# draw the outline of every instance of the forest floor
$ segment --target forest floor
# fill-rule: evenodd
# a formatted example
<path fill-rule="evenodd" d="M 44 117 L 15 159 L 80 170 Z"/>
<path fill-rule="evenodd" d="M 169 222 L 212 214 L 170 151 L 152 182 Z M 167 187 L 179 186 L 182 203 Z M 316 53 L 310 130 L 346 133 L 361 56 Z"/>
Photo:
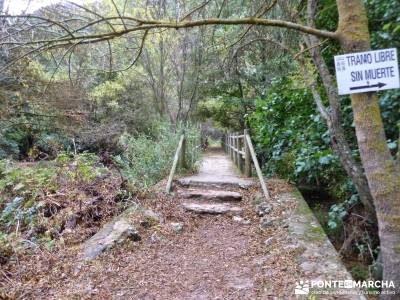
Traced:
<path fill-rule="evenodd" d="M 295 282 L 304 276 L 295 258 L 295 248 L 289 246 L 290 242 L 285 226 L 272 226 L 264 229 L 260 228 L 260 218 L 254 206 L 260 202 L 259 190 L 255 187 L 245 190 L 237 188 L 228 190 L 241 192 L 243 200 L 237 204 L 243 209 L 241 218 L 250 222 L 237 221 L 231 214 L 219 215 L 195 214 L 184 210 L 181 206 L 182 200 L 177 193 L 166 195 L 163 191 L 166 182 L 160 182 L 145 199 L 140 200 L 140 204 L 162 216 L 163 221 L 148 227 L 138 227 L 141 241 L 128 241 L 100 255 L 97 259 L 90 261 L 84 259 L 82 253 L 82 244 L 68 245 L 59 245 L 51 251 L 40 249 L 21 257 L 3 273 L 2 285 L 9 298 L 40 299 L 269 299 L 275 296 L 289 298 L 294 297 Z M 280 181 L 269 180 L 268 184 L 274 204 L 276 194 L 291 190 L 290 186 Z M 282 218 L 286 210 L 294 208 L 279 204 L 274 206 L 270 218 Z M 171 226 L 171 222 L 183 223 L 183 232 L 177 233 Z"/>

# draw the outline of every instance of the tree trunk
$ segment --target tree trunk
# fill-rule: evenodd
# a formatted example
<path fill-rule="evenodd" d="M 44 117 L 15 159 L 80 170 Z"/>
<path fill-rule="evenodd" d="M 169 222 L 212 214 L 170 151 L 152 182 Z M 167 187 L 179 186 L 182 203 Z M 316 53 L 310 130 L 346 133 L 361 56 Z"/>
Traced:
<path fill-rule="evenodd" d="M 351 95 L 357 139 L 362 161 L 370 189 L 373 196 L 377 214 L 380 240 L 383 262 L 383 280 L 394 280 L 396 295 L 381 295 L 381 299 L 398 299 L 400 292 L 400 175 L 397 171 L 394 160 L 387 145 L 386 139 L 377 96 L 376 93 L 360 93 Z M 365 51 L 370 49 L 370 43 L 367 14 L 362 0 L 337 0 L 339 15 L 339 24 L 338 29 L 339 39 L 342 49 L 347 52 Z"/>
<path fill-rule="evenodd" d="M 316 88 L 316 83 L 314 80 L 310 87 L 312 91 L 314 98 L 321 115 L 326 121 L 330 135 L 332 146 L 348 176 L 350 177 L 358 193 L 360 200 L 372 221 L 376 222 L 376 215 L 372 197 L 364 171 L 361 165 L 353 158 L 350 146 L 346 138 L 342 125 L 340 99 L 334 81 L 326 63 L 321 54 L 318 46 L 320 43 L 319 37 L 309 35 L 304 38 L 307 46 L 310 50 L 311 57 L 317 69 L 328 97 L 330 110 L 327 111 Z M 315 19 L 317 7 L 317 0 L 309 0 L 307 4 L 307 25 L 311 27 L 315 27 Z M 312 78 L 305 63 L 302 64 L 306 78 Z"/>
<path fill-rule="evenodd" d="M 328 113 L 323 105 L 321 100 L 315 99 L 316 97 L 320 98 L 319 94 L 315 95 L 317 91 L 315 86 L 311 86 L 312 92 L 316 103 L 322 116 L 326 121 L 330 135 L 332 147 L 339 158 L 341 164 L 352 181 L 358 193 L 361 202 L 368 213 L 371 220 L 376 221 L 376 215 L 372 196 L 369 189 L 367 180 L 361 165 L 353 158 L 350 147 L 345 136 L 342 126 L 340 100 L 329 71 L 319 51 L 315 45 L 319 44 L 318 39 L 314 37 L 310 37 L 307 41 L 307 46 L 311 48 L 310 52 L 315 65 L 316 65 L 324 86 L 327 93 L 330 107 L 330 111 Z M 310 77 L 310 75 L 305 73 L 306 77 Z M 308 72 L 306 68 L 304 72 Z M 304 64 L 303 68 L 307 67 Z"/>

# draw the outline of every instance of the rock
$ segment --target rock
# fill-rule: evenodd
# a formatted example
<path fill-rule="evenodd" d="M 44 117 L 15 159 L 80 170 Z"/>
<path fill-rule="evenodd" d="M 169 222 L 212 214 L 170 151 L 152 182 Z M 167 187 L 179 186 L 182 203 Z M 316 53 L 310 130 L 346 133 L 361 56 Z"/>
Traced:
<path fill-rule="evenodd" d="M 269 214 L 272 210 L 272 205 L 265 202 L 263 202 L 256 206 L 256 212 L 257 212 L 259 216 L 263 216 Z"/>
<path fill-rule="evenodd" d="M 170 222 L 171 227 L 175 233 L 179 234 L 183 232 L 183 227 L 184 227 L 182 223 L 176 223 L 172 222 L 171 224 Z"/>
<path fill-rule="evenodd" d="M 251 223 L 250 220 L 247 220 L 239 216 L 233 216 L 232 220 L 238 223 L 242 223 L 241 224 L 247 225 Z"/>
<path fill-rule="evenodd" d="M 271 245 L 273 241 L 273 237 L 270 237 L 264 241 L 264 244 L 267 246 Z"/>
<path fill-rule="evenodd" d="M 220 214 L 229 213 L 240 213 L 242 212 L 242 208 L 235 206 L 233 206 L 227 203 L 199 203 L 185 202 L 181 204 L 185 210 L 194 212 L 199 213 Z"/>
<path fill-rule="evenodd" d="M 233 216 L 233 221 L 240 223 L 244 221 L 244 219 L 242 217 L 238 216 Z"/>
<path fill-rule="evenodd" d="M 163 218 L 161 216 L 150 209 L 146 209 L 141 207 L 139 207 L 135 210 L 130 211 L 127 215 L 130 219 L 138 219 L 139 225 L 145 228 L 149 228 L 164 222 Z"/>
<path fill-rule="evenodd" d="M 240 201 L 242 200 L 242 196 L 240 193 L 236 192 L 229 191 L 211 190 L 189 190 L 180 193 L 180 196 L 187 199 L 209 200 L 216 201 Z"/>
<path fill-rule="evenodd" d="M 141 239 L 141 237 L 133 226 L 126 219 L 122 218 L 118 218 L 108 223 L 93 236 L 85 242 L 84 247 L 84 259 L 91 260 L 95 258 L 104 251 L 113 247 L 117 244 L 123 242 L 128 239 L 130 240 L 137 241 Z"/>
<path fill-rule="evenodd" d="M 164 220 L 160 215 L 156 213 L 152 210 L 148 209 L 144 209 L 142 212 L 143 217 L 145 217 L 145 218 L 153 221 L 159 223 L 163 223 L 164 221 Z"/>
<path fill-rule="evenodd" d="M 141 220 L 140 218 L 139 223 L 142 227 L 146 228 L 149 228 L 157 224 L 162 223 L 164 222 L 163 218 L 160 215 L 149 209 L 142 209 L 144 210 L 139 210 L 140 216 L 141 214 Z"/>
<path fill-rule="evenodd" d="M 150 238 L 150 242 L 155 243 L 163 240 L 164 238 L 165 240 L 164 236 L 163 236 L 159 234 L 155 231 L 150 237 L 149 240 Z"/>
<path fill-rule="evenodd" d="M 274 225 L 274 220 L 269 219 L 265 217 L 261 219 L 260 224 L 260 228 L 262 229 L 266 229 Z"/>

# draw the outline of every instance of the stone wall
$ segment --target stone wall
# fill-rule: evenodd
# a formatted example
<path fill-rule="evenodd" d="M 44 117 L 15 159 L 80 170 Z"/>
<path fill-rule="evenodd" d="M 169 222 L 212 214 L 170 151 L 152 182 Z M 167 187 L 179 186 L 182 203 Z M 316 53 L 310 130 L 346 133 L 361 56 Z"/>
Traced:
<path fill-rule="evenodd" d="M 289 232 L 289 239 L 293 244 L 289 246 L 299 249 L 297 258 L 301 268 L 306 277 L 301 279 L 304 283 L 314 281 L 326 281 L 349 280 L 354 280 L 343 264 L 339 255 L 311 210 L 298 190 L 292 192 L 288 192 L 278 195 L 277 201 L 283 203 L 289 201 L 296 201 L 296 208 L 287 214 L 287 221 Z M 342 299 L 365 299 L 364 295 L 341 295 L 336 297 Z M 332 291 L 344 290 L 352 293 L 360 291 L 346 288 L 344 289 L 332 289 Z M 318 295 L 316 299 L 329 299 L 328 295 Z"/>

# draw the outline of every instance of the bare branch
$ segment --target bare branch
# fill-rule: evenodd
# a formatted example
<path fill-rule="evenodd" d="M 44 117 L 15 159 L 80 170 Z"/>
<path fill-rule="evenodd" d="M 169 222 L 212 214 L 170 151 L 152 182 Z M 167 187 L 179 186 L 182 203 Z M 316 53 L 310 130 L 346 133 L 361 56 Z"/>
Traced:
<path fill-rule="evenodd" d="M 125 69 L 114 70 L 111 72 L 121 72 L 126 71 L 135 65 L 137 61 L 140 57 L 143 51 L 146 39 L 147 36 L 149 31 L 145 31 L 141 41 L 141 44 L 139 48 L 138 52 L 136 56 L 128 67 L 124 68 Z"/>
<path fill-rule="evenodd" d="M 295 55 L 295 59 L 296 58 L 308 51 L 313 50 L 313 48 L 319 47 L 328 41 L 326 38 L 325 40 L 322 40 L 324 41 L 318 43 L 318 44 L 311 45 L 311 46 L 304 49 L 303 49 Z"/>
<path fill-rule="evenodd" d="M 322 37 L 333 39 L 337 39 L 338 37 L 336 33 L 319 29 L 287 21 L 275 19 L 267 19 L 251 17 L 244 18 L 226 19 L 213 18 L 200 20 L 177 22 L 149 20 L 144 20 L 127 17 L 122 17 L 125 19 L 138 21 L 141 25 L 134 26 L 125 30 L 96 34 L 83 35 L 52 39 L 32 41 L 30 42 L 6 42 L 0 43 L 0 45 L 25 44 L 54 43 L 85 39 L 94 41 L 105 38 L 111 39 L 117 37 L 136 31 L 144 31 L 157 28 L 170 28 L 175 29 L 214 25 L 244 25 L 248 24 L 253 25 L 277 27 L 285 28 Z M 0 18 L 7 18 L 7 16 L 0 15 Z M 105 20 L 109 20 L 111 18 L 105 18 Z"/>
<path fill-rule="evenodd" d="M 105 21 L 114 32 L 116 31 L 114 27 L 110 24 L 108 20 L 107 20 L 101 15 L 94 11 L 89 9 L 86 7 L 80 5 L 76 3 L 68 1 L 68 3 L 84 10 L 85 11 L 94 15 Z"/>
<path fill-rule="evenodd" d="M 118 15 L 122 22 L 125 29 L 126 30 L 128 29 L 120 12 L 114 0 L 111 0 L 112 3 Z"/>
<path fill-rule="evenodd" d="M 14 19 L 14 18 L 18 19 L 22 18 L 33 19 L 38 19 L 55 25 L 59 27 L 69 34 L 68 35 L 72 38 L 74 38 L 74 36 L 73 34 L 67 27 L 60 23 L 54 20 L 47 18 L 39 16 L 33 15 L 16 15 L 18 16 L 10 15 L 0 15 L 0 19 Z"/>
<path fill-rule="evenodd" d="M 259 18 L 266 14 L 269 11 L 276 5 L 277 1 L 278 0 L 274 0 L 270 5 L 265 5 L 258 9 L 258 10 L 255 15 L 255 17 Z M 239 39 L 238 39 L 233 43 L 226 48 L 228 48 L 232 47 L 236 45 L 241 42 L 254 25 L 249 25 L 245 31 L 240 35 Z"/>
<path fill-rule="evenodd" d="M 211 0 L 207 0 L 201 4 L 190 11 L 183 16 L 180 20 L 180 22 L 184 21 L 187 18 L 196 12 L 200 10 L 206 6 L 207 4 L 211 2 Z"/>

